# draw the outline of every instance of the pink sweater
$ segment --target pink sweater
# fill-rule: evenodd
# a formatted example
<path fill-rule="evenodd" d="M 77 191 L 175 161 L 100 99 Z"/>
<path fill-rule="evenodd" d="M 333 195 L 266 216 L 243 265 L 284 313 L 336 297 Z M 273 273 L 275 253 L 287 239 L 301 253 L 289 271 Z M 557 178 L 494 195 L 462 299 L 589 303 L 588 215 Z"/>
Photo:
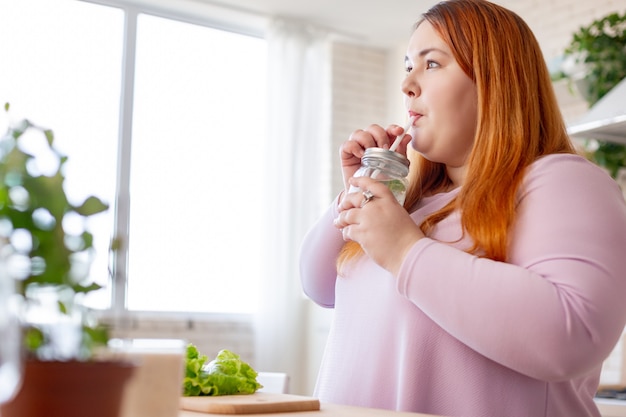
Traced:
<path fill-rule="evenodd" d="M 336 309 L 314 394 L 325 402 L 450 416 L 479 417 L 559 417 L 600 416 L 592 398 L 598 386 L 601 365 L 618 340 L 626 322 L 626 205 L 617 183 L 597 167 L 576 155 L 554 155 L 544 157 L 532 165 L 520 194 L 517 220 L 512 238 L 509 264 L 480 258 L 462 251 L 470 245 L 467 239 L 455 242 L 461 234 L 458 214 L 442 221 L 431 236 L 416 243 L 405 259 L 398 276 L 393 276 L 364 256 L 353 263 L 345 277 L 336 277 L 335 259 L 343 243 L 340 232 L 331 224 L 336 214 L 336 201 L 304 238 L 301 254 L 301 279 L 305 293 L 319 305 Z M 441 207 L 457 194 L 458 190 L 426 198 L 411 216 L 418 223 L 428 214 Z"/>

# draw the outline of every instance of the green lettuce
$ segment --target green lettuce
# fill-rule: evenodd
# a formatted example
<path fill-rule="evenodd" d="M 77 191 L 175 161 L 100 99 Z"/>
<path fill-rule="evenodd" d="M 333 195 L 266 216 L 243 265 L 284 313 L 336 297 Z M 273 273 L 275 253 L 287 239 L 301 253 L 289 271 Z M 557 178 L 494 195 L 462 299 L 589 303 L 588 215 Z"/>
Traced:
<path fill-rule="evenodd" d="M 215 359 L 207 363 L 207 355 L 201 355 L 193 344 L 189 344 L 187 348 L 185 377 L 183 383 L 183 396 L 211 396 L 241 394 L 252 394 L 263 386 L 255 380 L 258 374 L 249 364 L 242 361 L 239 356 L 226 349 L 220 351 Z"/>

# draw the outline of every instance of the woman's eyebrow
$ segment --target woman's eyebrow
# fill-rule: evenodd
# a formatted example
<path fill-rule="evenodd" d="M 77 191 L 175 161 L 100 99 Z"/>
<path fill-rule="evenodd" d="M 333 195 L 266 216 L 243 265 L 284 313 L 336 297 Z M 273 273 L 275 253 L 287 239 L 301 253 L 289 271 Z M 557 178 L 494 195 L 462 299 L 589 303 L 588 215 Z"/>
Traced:
<path fill-rule="evenodd" d="M 447 55 L 449 54 L 445 51 L 439 48 L 433 47 L 429 48 L 427 48 L 420 51 L 419 50 L 418 56 L 421 57 L 422 57 L 430 53 L 431 52 L 438 52 Z"/>
<path fill-rule="evenodd" d="M 418 58 L 422 58 L 428 54 L 432 52 L 438 52 L 445 55 L 449 55 L 449 53 L 439 48 L 433 47 L 429 47 L 431 48 L 426 48 L 418 52 L 417 55 Z M 405 55 L 404 62 L 406 64 L 410 64 L 411 60 L 408 55 Z"/>

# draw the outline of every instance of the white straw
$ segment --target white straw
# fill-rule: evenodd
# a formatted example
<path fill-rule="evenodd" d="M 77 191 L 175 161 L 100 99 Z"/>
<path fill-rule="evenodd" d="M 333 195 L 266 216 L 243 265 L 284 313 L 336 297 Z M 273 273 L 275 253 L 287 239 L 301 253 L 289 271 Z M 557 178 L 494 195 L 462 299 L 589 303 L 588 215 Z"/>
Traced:
<path fill-rule="evenodd" d="M 404 128 L 403 133 L 396 137 L 396 138 L 392 144 L 389 149 L 391 151 L 395 151 L 396 149 L 399 145 L 402 139 L 407 133 L 408 131 L 412 126 L 414 122 L 414 117 L 410 117 Z"/>
<path fill-rule="evenodd" d="M 392 144 L 389 149 L 391 151 L 395 151 L 395 150 L 399 145 L 402 139 L 407 133 L 413 124 L 414 120 L 414 117 L 410 117 L 404 128 L 403 133 L 402 133 L 398 136 L 396 138 Z M 370 177 L 373 179 L 377 178 L 377 177 L 380 173 L 380 169 L 376 169 L 371 175 Z"/>

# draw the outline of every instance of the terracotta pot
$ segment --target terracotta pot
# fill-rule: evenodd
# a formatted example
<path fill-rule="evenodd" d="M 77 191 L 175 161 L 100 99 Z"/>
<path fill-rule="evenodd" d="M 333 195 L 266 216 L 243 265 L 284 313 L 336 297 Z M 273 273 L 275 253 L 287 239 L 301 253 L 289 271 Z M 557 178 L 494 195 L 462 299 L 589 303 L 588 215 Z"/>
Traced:
<path fill-rule="evenodd" d="M 13 400 L 3 405 L 0 409 L 2 417 L 119 417 L 124 386 L 134 372 L 136 365 L 130 362 L 114 361 L 93 361 L 89 362 L 71 361 L 66 362 L 56 361 L 42 361 L 30 360 L 25 362 L 23 379 L 21 388 Z"/>

